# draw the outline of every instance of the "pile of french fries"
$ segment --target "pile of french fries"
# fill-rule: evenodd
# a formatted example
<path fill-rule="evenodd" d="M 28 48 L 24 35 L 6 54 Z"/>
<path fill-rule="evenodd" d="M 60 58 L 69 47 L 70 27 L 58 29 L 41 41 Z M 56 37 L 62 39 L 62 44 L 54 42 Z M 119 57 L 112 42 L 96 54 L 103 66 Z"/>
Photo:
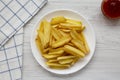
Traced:
<path fill-rule="evenodd" d="M 45 20 L 41 21 L 40 26 L 39 24 L 39 29 L 37 31 L 37 35 L 35 41 L 38 48 L 41 52 L 41 55 L 47 60 L 46 65 L 47 65 L 51 68 L 58 69 L 64 69 L 68 68 L 73 65 L 79 60 L 85 57 L 90 51 L 90 50 L 84 35 L 83 32 L 85 28 L 81 21 L 74 20 L 66 18 L 62 16 L 59 16 L 52 18 L 50 22 L 49 22 Z"/>

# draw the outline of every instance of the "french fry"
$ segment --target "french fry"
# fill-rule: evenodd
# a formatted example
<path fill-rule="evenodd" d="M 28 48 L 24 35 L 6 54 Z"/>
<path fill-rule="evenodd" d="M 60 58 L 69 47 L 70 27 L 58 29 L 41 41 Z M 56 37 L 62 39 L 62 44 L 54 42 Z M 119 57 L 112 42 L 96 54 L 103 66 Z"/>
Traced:
<path fill-rule="evenodd" d="M 70 33 L 70 34 L 73 39 L 82 41 L 83 40 L 81 36 L 74 30 L 73 29 Z"/>
<path fill-rule="evenodd" d="M 56 28 L 52 28 L 52 33 L 53 37 L 57 40 L 59 40 L 62 36 Z"/>
<path fill-rule="evenodd" d="M 84 44 L 86 49 L 86 54 L 89 54 L 90 53 L 90 49 L 88 45 L 87 41 L 83 33 L 81 33 L 82 39 L 84 40 Z"/>
<path fill-rule="evenodd" d="M 52 44 L 53 37 L 51 32 L 50 34 L 49 45 L 50 47 Z"/>
<path fill-rule="evenodd" d="M 44 28 L 42 27 L 44 27 L 43 22 L 43 20 L 39 25 L 39 29 L 37 31 L 39 37 L 41 42 L 41 45 L 44 49 L 44 42 L 43 37 L 44 33 L 42 32 L 44 32 Z"/>
<path fill-rule="evenodd" d="M 43 53 L 43 48 L 40 42 L 40 40 L 38 36 L 38 34 L 35 40 L 38 50 L 42 52 L 40 53 Z"/>
<path fill-rule="evenodd" d="M 66 69 L 70 67 L 70 65 L 68 66 L 56 66 L 52 65 L 54 66 L 49 66 L 50 68 L 60 70 Z"/>
<path fill-rule="evenodd" d="M 85 30 L 85 26 L 82 26 L 82 28 L 81 32 Z"/>
<path fill-rule="evenodd" d="M 44 32 L 44 28 L 42 27 L 44 27 L 43 20 L 40 24 L 39 29 L 40 32 Z"/>
<path fill-rule="evenodd" d="M 65 31 L 59 30 L 60 34 L 64 37 L 70 37 L 70 34 L 68 33 L 63 32 Z"/>
<path fill-rule="evenodd" d="M 53 18 L 52 17 L 51 24 L 54 25 L 60 23 L 64 23 L 66 20 L 67 19 L 62 16 L 58 16 Z"/>
<path fill-rule="evenodd" d="M 52 42 L 51 47 L 52 45 L 52 43 L 53 45 L 55 41 L 56 41 L 54 37 L 52 37 Z"/>
<path fill-rule="evenodd" d="M 52 25 L 53 28 L 55 28 L 59 26 L 60 25 Z"/>
<path fill-rule="evenodd" d="M 46 62 L 47 65 L 52 68 L 57 69 L 63 69 L 71 67 L 70 66 L 70 65 L 67 64 L 63 65 L 58 63 L 54 63 Z"/>
<path fill-rule="evenodd" d="M 50 63 L 55 63 L 59 61 L 55 59 L 51 59 L 47 61 Z"/>
<path fill-rule="evenodd" d="M 61 55 L 57 55 L 53 54 L 55 55 L 51 54 L 43 54 L 43 57 L 47 59 L 53 59 L 59 57 Z"/>
<path fill-rule="evenodd" d="M 56 52 L 64 49 L 62 48 L 64 47 L 60 47 L 60 48 L 53 49 L 52 47 L 49 51 L 50 52 Z"/>
<path fill-rule="evenodd" d="M 75 47 L 75 45 L 74 44 L 69 42 L 67 45 L 69 45 L 73 47 Z"/>
<path fill-rule="evenodd" d="M 47 48 L 43 50 L 43 53 L 47 53 L 50 49 L 51 48 Z"/>
<path fill-rule="evenodd" d="M 72 30 L 66 29 L 62 29 L 60 30 L 66 33 L 68 33 Z"/>
<path fill-rule="evenodd" d="M 40 39 L 41 45 L 44 49 L 45 43 L 43 36 L 44 38 L 44 36 L 42 32 L 38 30 L 38 35 Z"/>
<path fill-rule="evenodd" d="M 81 30 L 75 30 L 79 33 L 77 34 L 81 34 L 81 32 L 85 30 L 85 25 L 84 27 L 83 25 Z"/>
<path fill-rule="evenodd" d="M 76 25 L 65 23 L 60 23 L 61 27 L 60 25 L 59 28 L 64 29 L 68 29 L 73 30 L 71 29 L 78 30 L 82 30 L 82 27 L 78 25 Z"/>
<path fill-rule="evenodd" d="M 68 64 L 72 63 L 74 59 L 65 59 L 63 60 L 59 60 L 59 63 L 62 64 Z"/>
<path fill-rule="evenodd" d="M 64 50 L 58 50 L 50 52 L 47 54 L 56 54 L 54 55 L 58 54 L 56 55 L 62 55 L 64 52 Z"/>
<path fill-rule="evenodd" d="M 44 37 L 41 38 L 44 38 L 45 44 L 44 43 L 44 48 L 46 48 L 49 44 L 50 37 L 51 31 L 51 27 L 50 23 L 45 20 L 43 21 L 44 27 Z"/>
<path fill-rule="evenodd" d="M 63 60 L 70 59 L 74 59 L 76 57 L 74 56 L 61 56 L 56 59 L 58 60 Z"/>
<path fill-rule="evenodd" d="M 83 52 L 86 53 L 86 50 L 84 46 L 80 41 L 76 40 L 74 40 L 74 39 L 70 41 L 79 49 Z"/>
<path fill-rule="evenodd" d="M 76 57 L 71 64 L 72 65 L 73 65 L 81 58 Z"/>
<path fill-rule="evenodd" d="M 73 55 L 77 57 L 77 56 L 80 57 L 85 57 L 85 54 L 79 50 L 71 46 L 67 45 L 64 46 L 64 51 L 66 51 L 68 53 Z"/>
<path fill-rule="evenodd" d="M 70 41 L 72 39 L 69 37 L 62 37 L 61 39 L 53 43 L 55 44 L 52 44 L 52 48 L 56 48 L 62 46 Z"/>
<path fill-rule="evenodd" d="M 66 22 L 71 24 L 78 25 L 82 26 L 82 22 L 75 20 L 71 19 L 67 19 Z"/>

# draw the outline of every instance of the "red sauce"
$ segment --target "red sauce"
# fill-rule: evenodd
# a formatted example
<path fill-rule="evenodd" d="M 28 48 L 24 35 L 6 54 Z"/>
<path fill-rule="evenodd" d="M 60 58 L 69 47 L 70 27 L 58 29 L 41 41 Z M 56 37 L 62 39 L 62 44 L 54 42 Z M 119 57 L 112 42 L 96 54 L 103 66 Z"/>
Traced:
<path fill-rule="evenodd" d="M 103 0 L 101 8 L 102 8 L 102 11 L 104 15 L 110 18 L 120 18 L 120 0 Z"/>

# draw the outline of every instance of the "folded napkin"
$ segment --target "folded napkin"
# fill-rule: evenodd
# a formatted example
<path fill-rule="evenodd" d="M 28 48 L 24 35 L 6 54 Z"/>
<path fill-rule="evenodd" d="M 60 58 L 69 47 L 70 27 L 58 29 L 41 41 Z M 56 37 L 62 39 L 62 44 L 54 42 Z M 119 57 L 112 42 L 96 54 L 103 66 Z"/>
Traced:
<path fill-rule="evenodd" d="M 21 72 L 22 70 L 22 53 L 23 37 L 23 26 L 38 12 L 47 2 L 47 0 L 0 0 L 0 80 L 21 80 L 22 78 Z"/>

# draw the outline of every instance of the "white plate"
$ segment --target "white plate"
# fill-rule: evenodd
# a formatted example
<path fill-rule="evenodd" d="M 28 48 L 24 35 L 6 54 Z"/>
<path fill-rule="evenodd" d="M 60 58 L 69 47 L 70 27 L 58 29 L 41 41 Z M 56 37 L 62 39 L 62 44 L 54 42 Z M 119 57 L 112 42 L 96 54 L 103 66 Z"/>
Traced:
<path fill-rule="evenodd" d="M 95 38 L 94 30 L 93 29 L 88 22 L 82 15 L 77 12 L 72 10 L 57 10 L 50 12 L 45 15 L 41 17 L 41 15 L 37 23 L 35 23 L 37 24 L 32 27 L 34 27 L 33 30 L 31 37 L 31 47 L 33 55 L 39 64 L 45 69 L 53 73 L 60 74 L 70 74 L 75 72 L 81 69 L 86 66 L 91 59 L 94 53 L 96 41 Z M 62 16 L 73 19 L 82 21 L 82 22 L 86 27 L 85 31 L 84 32 L 86 38 L 89 46 L 90 48 L 90 52 L 83 60 L 79 61 L 73 66 L 67 69 L 61 70 L 57 70 L 49 68 L 45 63 L 45 60 L 41 55 L 39 51 L 36 46 L 35 42 L 35 38 L 37 33 L 36 31 L 39 26 L 39 22 L 44 19 L 48 20 L 49 22 L 51 18 L 56 16 Z"/>

